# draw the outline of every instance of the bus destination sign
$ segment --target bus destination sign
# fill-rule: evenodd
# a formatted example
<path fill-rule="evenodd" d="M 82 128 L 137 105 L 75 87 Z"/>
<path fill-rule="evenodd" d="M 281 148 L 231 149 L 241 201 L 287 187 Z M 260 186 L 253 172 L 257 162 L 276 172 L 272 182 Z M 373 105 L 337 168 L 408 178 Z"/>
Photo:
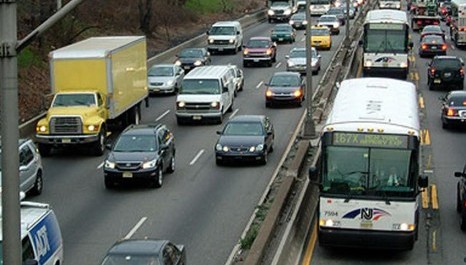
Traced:
<path fill-rule="evenodd" d="M 408 135 L 395 135 L 373 134 L 362 133 L 340 132 L 333 132 L 333 144 L 336 145 L 353 146 L 374 147 L 397 148 L 408 148 Z"/>
<path fill-rule="evenodd" d="M 373 30 L 404 30 L 404 26 L 403 24 L 387 23 L 371 23 L 370 25 L 369 23 L 369 28 Z"/>

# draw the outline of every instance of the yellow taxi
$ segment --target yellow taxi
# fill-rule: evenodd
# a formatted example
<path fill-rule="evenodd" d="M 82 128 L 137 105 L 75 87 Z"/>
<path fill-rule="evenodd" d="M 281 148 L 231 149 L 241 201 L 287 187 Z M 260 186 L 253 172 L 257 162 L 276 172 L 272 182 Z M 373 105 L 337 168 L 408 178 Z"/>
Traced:
<path fill-rule="evenodd" d="M 326 49 L 330 50 L 332 45 L 331 33 L 328 27 L 324 26 L 312 26 L 311 29 L 311 45 L 317 49 Z"/>

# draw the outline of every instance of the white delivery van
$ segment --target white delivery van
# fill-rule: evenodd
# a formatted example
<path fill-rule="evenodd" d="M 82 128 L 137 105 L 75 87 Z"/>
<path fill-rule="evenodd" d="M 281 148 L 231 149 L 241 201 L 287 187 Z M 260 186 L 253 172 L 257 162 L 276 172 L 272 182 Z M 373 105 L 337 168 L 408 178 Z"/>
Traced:
<path fill-rule="evenodd" d="M 178 93 L 176 101 L 176 110 L 175 114 L 177 119 L 177 123 L 181 125 L 187 122 L 200 122 L 206 120 L 213 120 L 222 124 L 223 117 L 227 111 L 232 111 L 235 91 L 235 78 L 233 70 L 229 65 L 217 65 L 215 66 L 202 66 L 194 69 L 186 75 L 183 79 L 181 88 Z"/>
<path fill-rule="evenodd" d="M 213 24 L 209 31 L 207 31 L 208 38 L 207 41 L 207 48 L 209 52 L 222 52 L 231 51 L 234 53 L 241 50 L 243 45 L 243 31 L 241 25 L 238 21 L 221 21 Z"/>
<path fill-rule="evenodd" d="M 56 217 L 53 211 L 48 204 L 34 202 L 22 201 L 20 205 L 21 234 L 23 265 L 27 260 L 27 264 L 50 265 L 59 265 L 63 264 L 63 241 L 59 225 Z M 3 233 L 0 228 L 0 249 L 2 249 L 3 241 Z M 3 252 L 0 250 L 0 260 L 3 260 Z M 24 193 L 20 196 L 24 199 Z"/>

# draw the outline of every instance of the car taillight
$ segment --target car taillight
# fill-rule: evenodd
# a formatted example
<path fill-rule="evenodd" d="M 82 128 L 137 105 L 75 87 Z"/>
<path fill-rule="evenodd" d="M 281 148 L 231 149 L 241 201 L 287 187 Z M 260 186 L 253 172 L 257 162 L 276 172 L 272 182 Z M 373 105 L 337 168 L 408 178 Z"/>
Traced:
<path fill-rule="evenodd" d="M 422 44 L 421 47 L 423 50 L 427 49 L 427 45 L 426 44 Z"/>
<path fill-rule="evenodd" d="M 442 50 L 447 50 L 447 45 L 445 44 L 442 45 Z"/>
<path fill-rule="evenodd" d="M 438 25 L 440 23 L 438 21 L 434 21 L 433 24 L 434 25 Z"/>
<path fill-rule="evenodd" d="M 461 76 L 464 76 L 464 69 L 462 68 L 460 68 L 459 72 Z"/>
<path fill-rule="evenodd" d="M 435 68 L 431 68 L 430 71 L 431 75 L 435 75 L 436 69 Z"/>
<path fill-rule="evenodd" d="M 423 24 L 422 23 L 422 21 L 418 20 L 416 23 L 419 25 Z"/>
<path fill-rule="evenodd" d="M 446 115 L 449 116 L 457 116 L 457 110 L 450 108 L 448 108 L 447 111 Z"/>

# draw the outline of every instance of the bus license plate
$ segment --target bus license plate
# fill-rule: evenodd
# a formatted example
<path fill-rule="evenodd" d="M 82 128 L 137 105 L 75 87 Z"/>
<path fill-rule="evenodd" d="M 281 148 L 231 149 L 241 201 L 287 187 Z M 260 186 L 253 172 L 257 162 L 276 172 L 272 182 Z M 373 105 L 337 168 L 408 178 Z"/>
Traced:
<path fill-rule="evenodd" d="M 122 177 L 125 178 L 132 178 L 133 176 L 134 175 L 130 172 L 123 172 L 123 173 Z"/>

